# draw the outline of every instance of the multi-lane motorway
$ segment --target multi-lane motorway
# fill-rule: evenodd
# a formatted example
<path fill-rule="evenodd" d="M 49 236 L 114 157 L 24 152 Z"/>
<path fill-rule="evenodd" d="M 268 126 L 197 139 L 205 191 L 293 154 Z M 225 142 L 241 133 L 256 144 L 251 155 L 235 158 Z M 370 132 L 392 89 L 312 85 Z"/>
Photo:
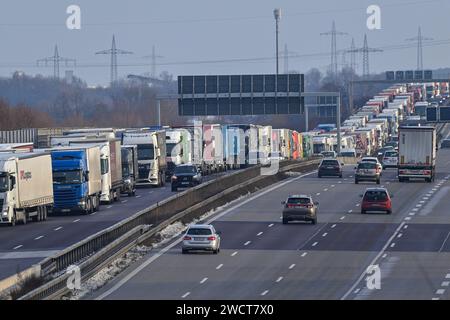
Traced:
<path fill-rule="evenodd" d="M 432 183 L 418 182 L 398 183 L 395 169 L 386 169 L 381 182 L 393 195 L 393 214 L 360 214 L 360 194 L 374 183 L 354 184 L 353 166 L 346 166 L 343 178 L 317 178 L 316 172 L 291 178 L 258 192 L 217 213 L 210 221 L 222 234 L 221 252 L 217 255 L 205 253 L 182 255 L 178 238 L 125 271 L 113 281 L 87 298 L 112 299 L 298 299 L 440 299 L 450 298 L 450 180 L 450 149 L 441 149 L 438 153 L 436 180 Z M 319 203 L 318 222 L 316 226 L 301 223 L 285 225 L 281 223 L 281 202 L 289 194 L 311 194 Z M 381 273 L 381 288 L 369 290 L 366 286 L 365 271 L 369 265 L 379 265 Z"/>
<path fill-rule="evenodd" d="M 25 269 L 49 256 L 78 242 L 131 216 L 135 213 L 173 195 L 169 184 L 162 188 L 139 188 L 135 197 L 122 196 L 120 201 L 111 205 L 102 205 L 99 212 L 89 215 L 53 216 L 46 221 L 35 223 L 29 223 L 25 225 L 16 225 L 15 227 L 5 226 L 0 227 L 0 280 Z M 204 177 L 204 181 L 207 181 L 225 173 L 221 173 Z"/>

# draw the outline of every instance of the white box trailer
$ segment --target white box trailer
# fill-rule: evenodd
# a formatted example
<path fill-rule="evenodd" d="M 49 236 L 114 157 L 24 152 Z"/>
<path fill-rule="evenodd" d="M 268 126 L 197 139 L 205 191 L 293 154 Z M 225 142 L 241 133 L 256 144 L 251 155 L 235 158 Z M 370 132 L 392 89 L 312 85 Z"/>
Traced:
<path fill-rule="evenodd" d="M 47 219 L 47 213 L 52 207 L 54 202 L 53 195 L 53 184 L 51 155 L 48 153 L 1 153 L 0 158 L 0 223 L 14 225 L 20 221 L 25 225 L 30 218 L 34 221 L 41 221 Z"/>
<path fill-rule="evenodd" d="M 434 127 L 430 126 L 401 126 L 399 129 L 398 164 L 398 178 L 400 182 L 406 181 L 412 178 L 423 178 L 425 181 L 430 182 L 434 180 L 435 173 L 436 151 L 436 131 Z"/>

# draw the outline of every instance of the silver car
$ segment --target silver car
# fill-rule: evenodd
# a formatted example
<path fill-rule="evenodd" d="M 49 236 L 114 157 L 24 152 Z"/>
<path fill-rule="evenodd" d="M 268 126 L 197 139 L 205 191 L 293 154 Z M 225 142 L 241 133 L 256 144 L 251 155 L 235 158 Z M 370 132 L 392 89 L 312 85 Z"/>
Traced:
<path fill-rule="evenodd" d="M 317 224 L 317 212 L 318 202 L 314 202 L 311 196 L 303 195 L 289 195 L 287 200 L 282 202 L 284 206 L 282 214 L 282 220 L 283 224 L 287 224 L 290 221 L 309 221 L 313 224 Z"/>
<path fill-rule="evenodd" d="M 216 231 L 212 225 L 207 225 L 197 224 L 189 226 L 186 232 L 183 237 L 182 246 L 182 252 L 183 254 L 187 253 L 192 250 L 212 251 L 215 255 L 220 252 L 220 232 Z"/>

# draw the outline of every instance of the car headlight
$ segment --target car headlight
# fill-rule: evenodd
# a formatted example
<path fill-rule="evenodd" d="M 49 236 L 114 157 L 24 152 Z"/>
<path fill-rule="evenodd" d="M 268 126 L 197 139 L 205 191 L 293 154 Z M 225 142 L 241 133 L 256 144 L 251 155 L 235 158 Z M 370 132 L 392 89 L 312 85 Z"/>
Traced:
<path fill-rule="evenodd" d="M 6 211 L 5 212 L 4 210 L 3 215 L 5 218 L 8 214 L 8 212 Z"/>
<path fill-rule="evenodd" d="M 79 207 L 80 206 L 84 206 L 86 204 L 85 200 L 78 202 Z"/>
<path fill-rule="evenodd" d="M 125 183 L 127 184 L 131 184 L 131 179 L 125 179 L 124 182 Z"/>
<path fill-rule="evenodd" d="M 171 179 L 172 181 L 177 180 L 177 176 L 172 176 Z"/>

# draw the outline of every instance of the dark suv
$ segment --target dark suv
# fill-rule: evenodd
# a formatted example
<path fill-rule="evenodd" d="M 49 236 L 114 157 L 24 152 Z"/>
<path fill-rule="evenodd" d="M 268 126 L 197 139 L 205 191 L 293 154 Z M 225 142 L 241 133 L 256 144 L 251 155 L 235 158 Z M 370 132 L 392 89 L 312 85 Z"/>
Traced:
<path fill-rule="evenodd" d="M 328 159 L 323 159 L 319 165 L 318 172 L 318 177 L 320 178 L 323 176 L 337 176 L 341 178 L 342 178 L 343 172 L 343 167 L 341 163 L 336 159 L 330 159 L 326 158 Z"/>
<path fill-rule="evenodd" d="M 171 187 L 172 191 L 177 191 L 178 188 L 183 187 L 192 187 L 197 185 L 202 182 L 202 176 L 199 169 L 198 170 L 196 166 L 188 164 L 180 165 L 175 168 L 173 174 L 171 178 Z"/>

